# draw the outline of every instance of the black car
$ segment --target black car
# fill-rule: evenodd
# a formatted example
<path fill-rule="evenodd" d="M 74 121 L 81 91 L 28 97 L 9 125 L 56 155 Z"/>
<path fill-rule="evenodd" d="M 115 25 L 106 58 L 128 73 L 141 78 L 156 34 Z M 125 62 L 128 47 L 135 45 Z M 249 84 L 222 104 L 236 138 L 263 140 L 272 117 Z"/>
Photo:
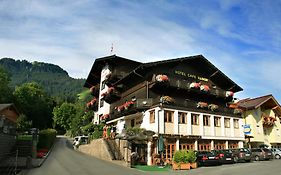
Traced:
<path fill-rule="evenodd" d="M 197 162 L 199 166 L 212 165 L 220 165 L 221 163 L 219 156 L 215 155 L 213 152 L 207 151 L 199 151 L 196 153 L 197 157 Z"/>
<path fill-rule="evenodd" d="M 233 154 L 231 150 L 214 150 L 210 151 L 212 152 L 217 156 L 220 158 L 220 162 L 223 164 L 231 163 L 235 163 Z"/>

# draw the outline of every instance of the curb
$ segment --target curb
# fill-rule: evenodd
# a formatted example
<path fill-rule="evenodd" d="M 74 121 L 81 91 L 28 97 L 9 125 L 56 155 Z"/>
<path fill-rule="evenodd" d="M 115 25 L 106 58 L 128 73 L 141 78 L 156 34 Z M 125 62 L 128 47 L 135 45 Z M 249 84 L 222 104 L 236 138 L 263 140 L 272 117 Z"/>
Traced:
<path fill-rule="evenodd" d="M 45 161 L 51 152 L 54 146 L 57 141 L 57 138 L 56 138 L 54 143 L 48 152 L 41 160 L 38 165 L 34 165 L 32 161 L 32 166 L 34 168 L 36 168 L 43 166 L 42 165 Z M 32 159 L 33 162 L 34 159 Z"/>

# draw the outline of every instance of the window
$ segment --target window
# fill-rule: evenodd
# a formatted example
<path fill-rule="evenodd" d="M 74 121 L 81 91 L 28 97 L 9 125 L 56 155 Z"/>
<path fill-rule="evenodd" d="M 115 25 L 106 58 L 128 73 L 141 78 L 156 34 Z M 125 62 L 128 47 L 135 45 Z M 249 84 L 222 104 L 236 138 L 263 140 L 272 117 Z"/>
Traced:
<path fill-rule="evenodd" d="M 187 122 L 187 113 L 179 112 L 178 115 L 178 120 L 180 124 L 186 124 Z"/>
<path fill-rule="evenodd" d="M 180 150 L 194 150 L 194 144 L 180 144 L 179 147 Z"/>
<path fill-rule="evenodd" d="M 165 109 L 164 114 L 164 122 L 169 123 L 173 123 L 173 119 L 174 113 L 173 111 L 166 111 Z"/>
<path fill-rule="evenodd" d="M 101 90 L 103 90 L 105 87 L 105 81 L 102 82 Z"/>
<path fill-rule="evenodd" d="M 221 126 L 221 122 L 220 119 L 222 118 L 218 117 L 214 117 L 214 126 L 216 127 L 220 127 Z"/>
<path fill-rule="evenodd" d="M 191 116 L 191 124 L 194 125 L 199 125 L 199 114 L 196 114 L 192 113 Z"/>
<path fill-rule="evenodd" d="M 155 111 L 153 110 L 154 111 L 150 111 L 150 123 L 155 123 Z"/>
<path fill-rule="evenodd" d="M 100 107 L 103 107 L 104 103 L 104 100 L 102 98 L 100 101 Z"/>
<path fill-rule="evenodd" d="M 134 127 L 135 125 L 135 119 L 132 119 L 131 122 L 131 127 Z"/>
<path fill-rule="evenodd" d="M 225 128 L 230 128 L 230 118 L 225 118 L 224 120 Z"/>
<path fill-rule="evenodd" d="M 239 128 L 239 120 L 238 119 L 234 119 L 234 128 Z"/>
<path fill-rule="evenodd" d="M 210 126 L 210 116 L 208 115 L 203 115 L 203 125 L 206 126 Z"/>

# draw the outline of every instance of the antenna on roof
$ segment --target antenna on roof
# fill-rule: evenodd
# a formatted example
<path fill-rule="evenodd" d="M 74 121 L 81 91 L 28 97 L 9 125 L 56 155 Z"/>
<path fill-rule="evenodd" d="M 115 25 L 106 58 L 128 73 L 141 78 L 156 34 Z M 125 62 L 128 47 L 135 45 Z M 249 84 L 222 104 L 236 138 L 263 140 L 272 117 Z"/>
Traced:
<path fill-rule="evenodd" d="M 110 55 L 113 55 L 113 42 L 111 45 L 110 51 Z"/>

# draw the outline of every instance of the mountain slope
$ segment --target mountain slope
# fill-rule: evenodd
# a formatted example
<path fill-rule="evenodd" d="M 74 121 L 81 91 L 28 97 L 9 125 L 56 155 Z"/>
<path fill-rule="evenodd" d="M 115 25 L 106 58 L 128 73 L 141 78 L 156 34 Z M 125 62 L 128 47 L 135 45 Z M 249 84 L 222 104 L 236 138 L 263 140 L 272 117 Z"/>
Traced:
<path fill-rule="evenodd" d="M 45 89 L 48 94 L 52 96 L 58 101 L 65 101 L 72 102 L 76 100 L 76 95 L 82 91 L 85 79 L 77 79 L 69 77 L 68 73 L 57 65 L 47 63 L 39 62 L 33 62 L 31 63 L 25 60 L 21 61 L 19 60 L 15 60 L 11 58 L 2 58 L 0 61 L 0 66 L 4 67 L 11 76 L 11 87 L 13 88 L 24 83 L 30 82 L 34 81 L 38 83 Z"/>

